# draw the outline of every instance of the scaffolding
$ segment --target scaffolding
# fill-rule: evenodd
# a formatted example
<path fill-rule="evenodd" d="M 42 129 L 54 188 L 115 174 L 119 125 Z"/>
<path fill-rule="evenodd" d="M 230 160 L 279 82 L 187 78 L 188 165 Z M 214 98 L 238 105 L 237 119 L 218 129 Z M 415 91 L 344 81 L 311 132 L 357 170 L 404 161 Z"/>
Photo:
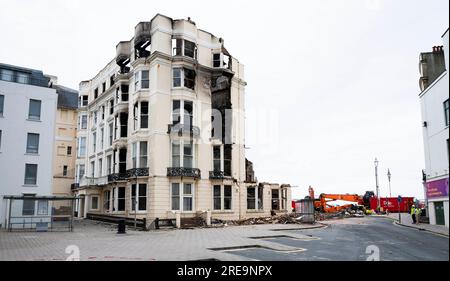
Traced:
<path fill-rule="evenodd" d="M 77 197 L 43 196 L 3 196 L 3 199 L 7 201 L 6 204 L 7 212 L 5 225 L 8 231 L 35 231 L 39 232 L 54 231 L 67 231 L 71 232 L 73 229 L 73 224 L 75 200 L 80 199 Z"/>

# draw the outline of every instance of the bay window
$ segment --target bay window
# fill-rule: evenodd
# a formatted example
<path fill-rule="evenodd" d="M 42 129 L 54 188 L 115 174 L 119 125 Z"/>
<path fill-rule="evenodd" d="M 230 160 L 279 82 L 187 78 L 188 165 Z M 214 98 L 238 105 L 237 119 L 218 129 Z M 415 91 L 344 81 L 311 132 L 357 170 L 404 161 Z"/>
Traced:
<path fill-rule="evenodd" d="M 131 207 L 132 211 L 135 211 L 137 206 L 137 211 L 146 211 L 147 209 L 147 185 L 145 184 L 138 184 L 136 187 L 136 184 L 132 184 L 131 201 Z"/>
<path fill-rule="evenodd" d="M 178 124 L 183 124 L 189 127 L 193 125 L 193 103 L 192 101 L 180 100 L 173 100 L 172 103 L 172 123 L 173 125 Z M 181 112 L 181 107 L 183 110 L 183 112 Z"/>
<path fill-rule="evenodd" d="M 232 189 L 231 185 L 214 185 L 213 188 L 213 210 L 220 211 L 231 210 L 232 208 Z"/>
<path fill-rule="evenodd" d="M 147 70 L 141 70 L 143 71 L 136 72 L 135 75 L 135 91 L 137 91 L 141 89 L 148 89 L 150 81 L 149 80 L 149 71 Z"/>
<path fill-rule="evenodd" d="M 194 149 L 193 142 L 188 140 L 181 140 L 177 141 L 173 141 L 172 144 L 172 167 L 176 167 L 193 168 L 194 164 Z"/>
<path fill-rule="evenodd" d="M 147 141 L 142 141 L 140 142 L 136 142 L 132 144 L 132 162 L 133 168 L 147 168 L 148 148 L 148 146 Z"/>
<path fill-rule="evenodd" d="M 172 87 L 176 88 L 181 87 L 183 87 L 188 88 L 194 90 L 195 88 L 195 84 L 196 74 L 194 70 L 187 68 L 181 67 L 177 67 L 172 69 Z"/>
<path fill-rule="evenodd" d="M 255 186 L 251 187 L 247 187 L 247 210 L 262 210 L 263 208 L 263 187 L 261 186 Z"/>
<path fill-rule="evenodd" d="M 193 184 L 191 183 L 172 183 L 171 186 L 171 209 L 173 210 L 184 211 L 193 211 L 194 199 L 194 195 Z"/>

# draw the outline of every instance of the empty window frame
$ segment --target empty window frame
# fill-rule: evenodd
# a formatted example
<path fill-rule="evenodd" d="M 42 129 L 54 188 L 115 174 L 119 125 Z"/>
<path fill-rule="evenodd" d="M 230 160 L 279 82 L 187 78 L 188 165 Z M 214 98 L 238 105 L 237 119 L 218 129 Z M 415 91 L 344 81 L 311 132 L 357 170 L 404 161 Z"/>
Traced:
<path fill-rule="evenodd" d="M 142 101 L 140 104 L 140 127 L 141 129 L 145 129 L 148 128 L 149 118 L 149 103 L 145 101 L 146 102 Z"/>
<path fill-rule="evenodd" d="M 175 88 L 179 87 L 183 87 L 188 88 L 194 90 L 195 88 L 195 83 L 196 75 L 195 71 L 191 69 L 185 68 L 175 67 L 177 68 L 173 68 L 172 73 L 172 86 Z"/>
<path fill-rule="evenodd" d="M 272 197 L 271 200 L 272 201 L 271 208 L 273 210 L 280 210 L 280 190 L 278 189 L 272 189 L 271 192 Z"/>
<path fill-rule="evenodd" d="M 220 211 L 231 210 L 232 208 L 232 189 L 231 185 L 214 185 L 213 188 L 213 210 Z"/>
<path fill-rule="evenodd" d="M 38 154 L 39 150 L 39 134 L 32 133 L 28 133 L 27 136 L 27 140 L 26 153 L 29 154 Z"/>
<path fill-rule="evenodd" d="M 29 106 L 28 119 L 33 120 L 40 120 L 41 116 L 41 101 L 39 100 L 34 99 L 30 99 L 29 104 Z"/>
<path fill-rule="evenodd" d="M 173 125 L 178 124 L 183 124 L 189 127 L 193 125 L 193 118 L 194 114 L 193 113 L 193 103 L 192 101 L 180 100 L 173 100 L 172 103 L 172 123 Z M 183 112 L 181 112 L 181 109 L 183 109 Z"/>
<path fill-rule="evenodd" d="M 27 185 L 36 185 L 37 183 L 37 175 L 38 165 L 36 164 L 25 164 L 25 171 L 24 184 Z"/>
<path fill-rule="evenodd" d="M 263 208 L 263 187 L 253 186 L 255 187 L 248 187 L 247 190 L 247 209 L 250 210 L 262 210 Z"/>
<path fill-rule="evenodd" d="M 172 183 L 171 186 L 171 209 L 173 210 L 186 211 L 188 212 L 193 211 L 194 199 L 194 192 L 193 188 L 194 188 L 192 183 Z"/>
<path fill-rule="evenodd" d="M 213 171 L 218 172 L 222 171 L 222 150 L 220 145 L 216 145 L 214 146 L 213 147 Z"/>
<path fill-rule="evenodd" d="M 138 190 L 136 190 L 136 184 L 132 184 L 131 201 L 131 207 L 132 211 L 135 211 L 137 206 L 137 211 L 146 211 L 147 209 L 147 185 L 145 184 L 138 184 Z"/>

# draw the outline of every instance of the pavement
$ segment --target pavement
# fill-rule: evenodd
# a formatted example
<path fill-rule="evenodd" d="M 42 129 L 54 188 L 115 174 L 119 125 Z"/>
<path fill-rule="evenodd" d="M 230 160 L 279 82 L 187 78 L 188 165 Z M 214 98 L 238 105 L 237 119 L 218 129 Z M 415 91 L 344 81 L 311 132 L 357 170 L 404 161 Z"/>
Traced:
<path fill-rule="evenodd" d="M 408 227 L 415 228 L 419 230 L 426 231 L 437 234 L 443 235 L 449 237 L 449 228 L 445 226 L 441 225 L 432 225 L 423 223 L 415 224 L 414 225 L 410 215 L 406 213 L 401 213 L 401 223 L 398 222 L 398 213 L 390 213 L 387 217 L 394 220 L 397 224 Z"/>
<path fill-rule="evenodd" d="M 79 252 L 79 260 L 142 260 L 146 261 L 161 260 L 196 260 L 213 259 L 226 261 L 247 260 L 256 260 L 231 254 L 230 252 L 235 249 L 253 247 L 267 249 L 277 252 L 289 252 L 303 250 L 290 246 L 259 239 L 259 237 L 266 237 L 288 235 L 296 239 L 307 240 L 311 237 L 296 233 L 287 233 L 286 230 L 297 230 L 311 228 L 324 227 L 320 224 L 312 225 L 275 224 L 240 226 L 230 226 L 217 228 L 175 229 L 148 231 L 135 231 L 129 228 L 126 234 L 117 234 L 116 227 L 103 223 L 88 220 L 74 221 L 74 232 L 14 232 L 0 231 L 0 260 L 66 260 Z"/>
<path fill-rule="evenodd" d="M 237 226 L 231 226 L 216 228 L 201 228 L 181 230 L 174 229 L 143 232 L 128 229 L 126 234 L 117 234 L 116 227 L 102 223 L 85 220 L 75 222 L 74 232 L 12 232 L 0 231 L 0 260 L 66 260 L 70 259 L 90 261 L 103 260 L 138 260 L 143 261 L 172 260 L 184 261 L 191 260 L 248 261 L 261 260 L 365 260 L 373 258 L 377 260 L 448 260 L 449 238 L 422 231 L 395 225 L 392 220 L 380 217 L 365 217 L 322 221 L 316 225 L 276 224 Z"/>

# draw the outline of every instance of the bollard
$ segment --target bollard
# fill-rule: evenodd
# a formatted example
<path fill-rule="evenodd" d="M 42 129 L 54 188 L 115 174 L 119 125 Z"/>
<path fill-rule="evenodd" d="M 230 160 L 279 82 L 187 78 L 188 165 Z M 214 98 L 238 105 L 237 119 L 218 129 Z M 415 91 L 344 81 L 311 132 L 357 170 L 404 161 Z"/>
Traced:
<path fill-rule="evenodd" d="M 155 229 L 159 229 L 159 218 L 157 218 L 159 217 L 155 218 Z"/>
<path fill-rule="evenodd" d="M 211 226 L 211 211 L 208 210 L 206 213 L 206 222 L 207 226 Z"/>
<path fill-rule="evenodd" d="M 181 215 L 178 211 L 175 215 L 176 217 L 176 226 L 177 228 L 181 228 Z"/>
<path fill-rule="evenodd" d="M 126 226 L 125 221 L 124 219 L 120 219 L 118 223 L 118 230 L 117 234 L 126 234 Z"/>

